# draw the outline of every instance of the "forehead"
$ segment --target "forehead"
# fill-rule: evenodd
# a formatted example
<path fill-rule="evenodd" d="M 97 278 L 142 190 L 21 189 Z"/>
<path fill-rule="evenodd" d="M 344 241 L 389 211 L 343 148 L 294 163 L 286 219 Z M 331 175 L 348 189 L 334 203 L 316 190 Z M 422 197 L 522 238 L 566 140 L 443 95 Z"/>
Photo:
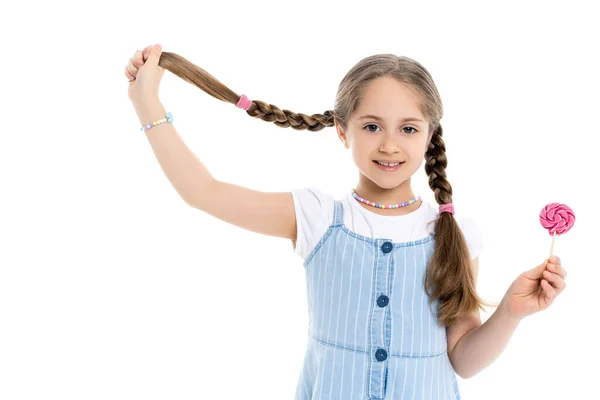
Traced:
<path fill-rule="evenodd" d="M 409 86 L 392 78 L 386 77 L 381 77 L 371 82 L 365 89 L 362 94 L 360 104 L 353 116 L 354 119 L 366 114 L 373 114 L 383 118 L 392 120 L 410 117 L 414 117 L 425 120 L 424 116 L 421 112 L 420 107 L 420 99 Z"/>

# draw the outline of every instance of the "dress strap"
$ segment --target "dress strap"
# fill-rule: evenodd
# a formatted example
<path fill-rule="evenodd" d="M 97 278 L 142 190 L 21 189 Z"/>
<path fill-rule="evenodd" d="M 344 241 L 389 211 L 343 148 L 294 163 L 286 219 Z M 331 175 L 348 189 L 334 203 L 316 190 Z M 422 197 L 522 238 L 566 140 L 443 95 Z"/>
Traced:
<path fill-rule="evenodd" d="M 339 200 L 335 200 L 334 205 L 335 203 L 334 212 L 334 218 L 333 225 L 339 226 L 338 225 L 343 225 L 343 206 L 341 201 Z"/>

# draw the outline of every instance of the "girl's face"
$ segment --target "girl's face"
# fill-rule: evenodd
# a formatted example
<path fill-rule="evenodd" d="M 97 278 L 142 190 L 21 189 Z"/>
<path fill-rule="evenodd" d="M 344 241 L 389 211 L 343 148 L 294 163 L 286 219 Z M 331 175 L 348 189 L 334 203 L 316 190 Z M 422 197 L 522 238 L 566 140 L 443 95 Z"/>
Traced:
<path fill-rule="evenodd" d="M 349 120 L 347 130 L 343 132 L 336 120 L 335 124 L 339 136 L 346 148 L 351 149 L 353 159 L 360 172 L 360 186 L 365 199 L 369 193 L 379 193 L 378 189 L 400 189 L 392 192 L 396 199 L 403 199 L 410 193 L 410 177 L 421 167 L 430 138 L 428 134 L 428 123 L 419 110 L 417 97 L 411 92 L 405 84 L 389 77 L 375 79 L 366 90 L 360 105 Z M 374 160 L 398 161 L 403 163 L 397 170 L 389 172 L 381 169 Z M 374 182 L 379 188 L 373 186 Z M 413 118 L 413 120 L 403 120 Z"/>

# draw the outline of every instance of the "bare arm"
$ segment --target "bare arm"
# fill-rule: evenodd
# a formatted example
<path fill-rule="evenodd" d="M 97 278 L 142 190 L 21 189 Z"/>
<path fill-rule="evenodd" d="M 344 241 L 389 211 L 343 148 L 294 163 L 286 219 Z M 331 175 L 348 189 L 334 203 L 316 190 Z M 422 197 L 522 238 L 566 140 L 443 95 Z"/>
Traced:
<path fill-rule="evenodd" d="M 185 202 L 189 205 L 195 199 L 200 197 L 215 180 L 204 165 L 186 145 L 177 132 L 173 123 L 163 123 L 146 130 L 145 133 L 163 171 L 175 189 Z M 161 102 L 157 99 L 148 101 L 144 104 L 133 104 L 142 126 L 164 117 L 167 113 Z"/>
<path fill-rule="evenodd" d="M 163 123 L 146 130 L 146 135 L 165 174 L 178 193 L 187 204 L 226 222 L 257 233 L 290 239 L 295 242 L 297 234 L 296 219 L 293 198 L 290 192 L 263 192 L 230 183 L 217 181 L 203 164 L 185 144 L 172 123 Z M 166 116 L 166 111 L 159 100 L 155 100 L 142 105 L 134 105 L 142 126 Z"/>
<path fill-rule="evenodd" d="M 506 347 L 514 332 L 520 323 L 520 319 L 511 316 L 506 309 L 503 301 L 488 320 L 480 326 L 469 331 L 458 341 L 451 354 L 450 359 L 454 369 L 463 379 L 471 378 L 484 369 L 497 359 Z"/>

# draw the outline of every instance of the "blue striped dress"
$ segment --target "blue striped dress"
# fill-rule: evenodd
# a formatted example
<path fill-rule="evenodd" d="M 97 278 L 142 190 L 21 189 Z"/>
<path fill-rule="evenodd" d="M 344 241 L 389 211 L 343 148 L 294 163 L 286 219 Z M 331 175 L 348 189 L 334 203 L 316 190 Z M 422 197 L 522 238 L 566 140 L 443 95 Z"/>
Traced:
<path fill-rule="evenodd" d="M 385 238 L 369 238 L 351 231 L 343 224 L 343 209 L 341 201 L 335 200 L 334 221 L 304 262 L 309 316 L 309 328 L 306 352 L 295 392 L 295 400 L 320 400 L 339 399 L 343 400 L 438 399 L 461 399 L 455 374 L 447 353 L 446 328 L 439 325 L 434 312 L 437 301 L 430 305 L 423 286 L 426 268 L 434 248 L 433 234 L 415 241 L 398 243 Z"/>

